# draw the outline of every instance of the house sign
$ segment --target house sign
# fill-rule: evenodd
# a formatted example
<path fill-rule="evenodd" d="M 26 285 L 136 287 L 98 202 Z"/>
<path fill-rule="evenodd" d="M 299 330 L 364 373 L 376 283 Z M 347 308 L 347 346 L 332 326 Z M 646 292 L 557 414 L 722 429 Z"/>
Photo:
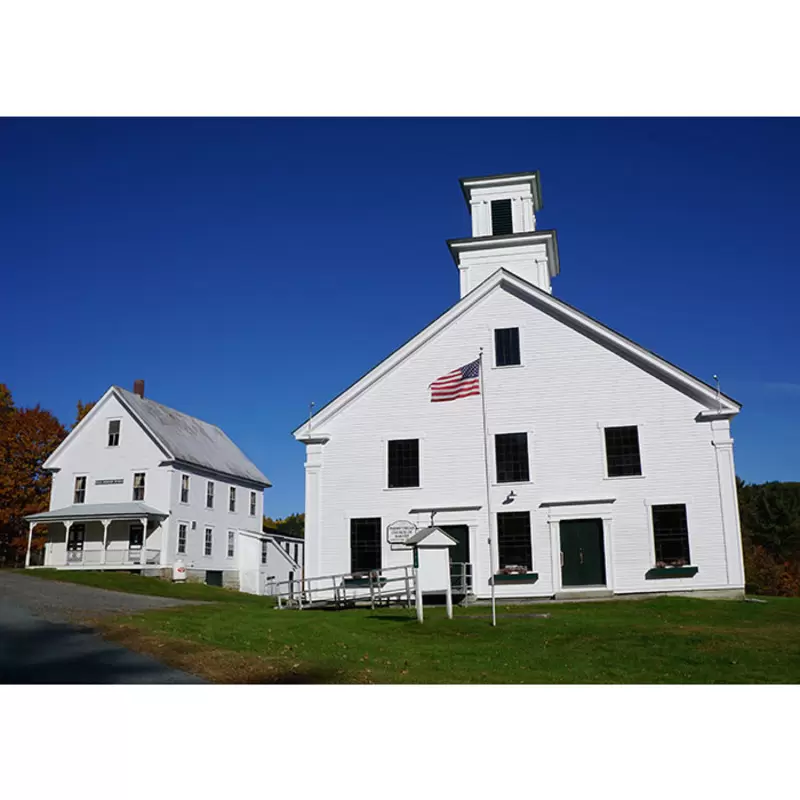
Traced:
<path fill-rule="evenodd" d="M 387 526 L 387 541 L 391 544 L 405 544 L 406 540 L 412 536 L 417 530 L 417 526 L 413 523 L 409 521 L 401 521 L 394 522 Z"/>
<path fill-rule="evenodd" d="M 113 479 L 99 479 L 95 480 L 95 485 L 106 485 L 121 484 L 125 481 L 121 478 L 117 478 Z"/>

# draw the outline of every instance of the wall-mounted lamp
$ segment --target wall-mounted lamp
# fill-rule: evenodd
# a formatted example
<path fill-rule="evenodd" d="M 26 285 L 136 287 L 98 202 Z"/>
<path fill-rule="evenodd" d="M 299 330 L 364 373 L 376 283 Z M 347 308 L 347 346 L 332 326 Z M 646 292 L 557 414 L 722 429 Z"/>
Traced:
<path fill-rule="evenodd" d="M 511 490 L 504 501 L 503 502 L 504 504 L 508 504 L 512 503 L 515 497 L 517 496 L 513 490 Z"/>

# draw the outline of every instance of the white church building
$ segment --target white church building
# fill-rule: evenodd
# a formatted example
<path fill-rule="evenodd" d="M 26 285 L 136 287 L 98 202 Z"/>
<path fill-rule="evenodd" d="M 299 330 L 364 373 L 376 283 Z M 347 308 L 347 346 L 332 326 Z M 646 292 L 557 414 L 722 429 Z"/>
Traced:
<path fill-rule="evenodd" d="M 472 218 L 472 236 L 447 242 L 458 272 L 461 300 L 296 429 L 293 436 L 305 445 L 305 576 L 356 574 L 410 564 L 411 554 L 392 532 L 438 525 L 458 542 L 451 552 L 453 575 L 466 576 L 464 593 L 479 600 L 489 598 L 493 584 L 498 598 L 562 598 L 672 592 L 730 596 L 743 593 L 744 575 L 730 422 L 741 406 L 713 387 L 552 295 L 551 284 L 560 272 L 556 231 L 536 229 L 536 214 L 543 208 L 539 172 L 462 179 L 461 185 Z"/>
<path fill-rule="evenodd" d="M 37 524 L 48 528 L 41 567 L 77 570 L 127 570 L 166 578 L 181 577 L 258 594 L 268 593 L 271 584 L 301 576 L 303 540 L 262 531 L 264 489 L 272 484 L 220 428 L 144 397 L 144 381 L 137 380 L 133 392 L 113 385 L 43 464 L 52 475 L 50 510 L 28 516 L 29 538 L 26 566 L 31 567 L 31 540 Z M 185 572 L 173 573 L 177 565 Z"/>

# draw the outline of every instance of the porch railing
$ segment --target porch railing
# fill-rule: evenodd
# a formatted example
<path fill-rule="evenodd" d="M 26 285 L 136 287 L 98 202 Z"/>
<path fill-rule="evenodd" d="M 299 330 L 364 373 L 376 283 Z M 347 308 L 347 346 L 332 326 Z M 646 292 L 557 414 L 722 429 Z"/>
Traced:
<path fill-rule="evenodd" d="M 67 551 L 66 565 L 98 566 L 109 565 L 115 566 L 140 564 L 142 549 L 130 549 L 112 550 L 105 550 L 105 560 L 103 560 L 103 550 L 73 550 Z M 160 563 L 160 550 L 146 549 L 144 564 L 150 565 Z"/>

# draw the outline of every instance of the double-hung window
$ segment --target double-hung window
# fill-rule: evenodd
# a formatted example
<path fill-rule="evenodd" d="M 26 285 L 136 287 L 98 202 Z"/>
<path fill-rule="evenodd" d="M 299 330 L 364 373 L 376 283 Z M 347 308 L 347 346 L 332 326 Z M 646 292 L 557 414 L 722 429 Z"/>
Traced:
<path fill-rule="evenodd" d="M 144 501 L 145 497 L 145 472 L 134 473 L 133 480 L 133 495 L 132 499 L 135 501 Z"/>
<path fill-rule="evenodd" d="M 205 528 L 204 545 L 204 555 L 208 557 L 212 555 L 213 537 L 213 532 L 212 528 Z"/>
<path fill-rule="evenodd" d="M 687 566 L 691 564 L 686 506 L 682 504 L 652 505 L 652 518 L 655 550 L 656 566 Z"/>
<path fill-rule="evenodd" d="M 521 365 L 519 334 L 519 328 L 504 328 L 502 329 L 495 329 L 494 333 L 495 353 L 495 365 L 498 367 Z"/>
<path fill-rule="evenodd" d="M 119 446 L 121 421 L 117 419 L 115 420 L 109 420 L 108 427 L 108 447 L 114 447 Z"/>
<path fill-rule="evenodd" d="M 415 487 L 420 486 L 419 477 L 419 439 L 407 439 L 405 440 L 393 440 L 388 442 L 388 488 Z"/>
<path fill-rule="evenodd" d="M 533 565 L 530 520 L 530 512 L 525 512 L 513 512 L 497 513 L 497 520 L 498 560 L 500 569 L 511 567 L 523 567 L 531 572 Z"/>
<path fill-rule="evenodd" d="M 255 491 L 250 491 L 250 503 L 249 510 L 250 516 L 256 516 L 256 511 L 257 497 Z"/>
<path fill-rule="evenodd" d="M 189 504 L 189 484 L 190 476 L 186 474 L 182 474 L 181 479 L 180 502 L 185 504 Z"/>
<path fill-rule="evenodd" d="M 529 482 L 529 467 L 527 433 L 511 433 L 509 434 L 499 434 L 495 436 L 496 474 L 498 483 L 519 482 Z"/>
<path fill-rule="evenodd" d="M 207 481 L 206 508 L 213 509 L 214 505 L 214 497 L 215 485 L 213 481 Z"/>
<path fill-rule="evenodd" d="M 227 558 L 233 558 L 235 553 L 235 535 L 236 535 L 234 531 L 228 531 L 227 550 Z"/>
<path fill-rule="evenodd" d="M 236 512 L 236 487 L 229 487 L 229 512 Z"/>
<path fill-rule="evenodd" d="M 351 558 L 351 573 L 355 573 L 381 569 L 381 518 L 362 518 L 358 519 L 351 519 L 350 532 Z"/>
<path fill-rule="evenodd" d="M 608 427 L 604 428 L 608 477 L 640 476 L 642 473 L 638 432 L 638 427 L 634 426 Z"/>
<path fill-rule="evenodd" d="M 262 539 L 261 544 L 261 565 L 267 565 L 268 557 L 268 542 L 266 539 Z"/>
<path fill-rule="evenodd" d="M 86 489 L 87 480 L 86 476 L 79 476 L 75 478 L 73 504 L 81 504 L 85 503 Z"/>
<path fill-rule="evenodd" d="M 178 527 L 177 550 L 178 554 L 186 554 L 187 530 L 187 523 L 180 523 Z"/>

